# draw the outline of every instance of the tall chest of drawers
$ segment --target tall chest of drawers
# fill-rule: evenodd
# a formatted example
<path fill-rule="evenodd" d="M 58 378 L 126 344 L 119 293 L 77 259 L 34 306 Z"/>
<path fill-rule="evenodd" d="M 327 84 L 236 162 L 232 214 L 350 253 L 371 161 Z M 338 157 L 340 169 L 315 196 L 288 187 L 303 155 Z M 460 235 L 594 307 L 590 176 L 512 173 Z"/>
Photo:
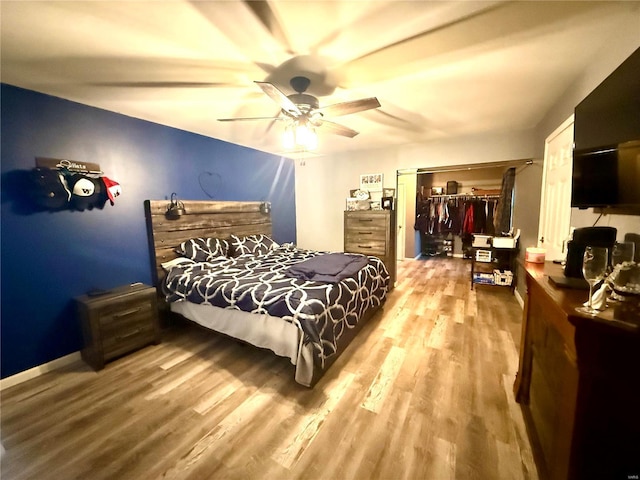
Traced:
<path fill-rule="evenodd" d="M 344 211 L 344 252 L 357 253 L 375 256 L 381 259 L 385 265 L 390 275 L 390 289 L 394 288 L 396 276 L 396 223 L 395 210 L 363 210 L 359 211 Z"/>

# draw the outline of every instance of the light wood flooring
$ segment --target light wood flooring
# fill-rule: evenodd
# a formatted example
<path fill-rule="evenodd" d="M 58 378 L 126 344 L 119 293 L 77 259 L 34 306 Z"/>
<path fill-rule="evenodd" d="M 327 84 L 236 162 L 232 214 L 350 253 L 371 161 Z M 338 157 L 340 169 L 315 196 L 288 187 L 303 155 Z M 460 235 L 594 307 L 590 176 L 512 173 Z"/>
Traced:
<path fill-rule="evenodd" d="M 406 260 L 398 264 L 398 282 L 381 313 L 376 314 L 313 390 L 295 384 L 290 361 L 190 325 L 165 333 L 161 345 L 151 346 L 110 363 L 99 373 L 80 363 L 41 376 L 3 391 L 1 401 L 2 479 L 92 479 L 306 479 L 527 480 L 538 479 L 519 406 L 513 400 L 512 385 L 517 370 L 521 309 L 508 288 L 480 286 L 470 290 L 468 261 L 457 259 Z"/>

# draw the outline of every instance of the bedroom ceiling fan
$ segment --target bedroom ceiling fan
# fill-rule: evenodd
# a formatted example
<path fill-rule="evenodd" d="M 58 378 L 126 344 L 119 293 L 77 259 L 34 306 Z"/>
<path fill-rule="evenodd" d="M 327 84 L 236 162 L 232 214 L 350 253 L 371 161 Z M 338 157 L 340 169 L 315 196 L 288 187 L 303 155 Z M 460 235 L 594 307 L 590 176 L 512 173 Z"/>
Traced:
<path fill-rule="evenodd" d="M 320 107 L 318 99 L 313 95 L 305 93 L 310 84 L 309 78 L 302 76 L 294 76 L 289 82 L 296 94 L 286 95 L 270 82 L 254 81 L 264 92 L 281 107 L 281 113 L 274 117 L 259 117 L 227 118 L 217 119 L 221 121 L 246 121 L 257 120 L 288 121 L 283 138 L 286 148 L 301 147 L 312 149 L 317 146 L 316 128 L 320 128 L 326 132 L 352 138 L 360 132 L 326 119 L 328 117 L 341 116 L 377 108 L 381 106 L 376 97 L 366 98 L 338 103 L 324 107 Z"/>

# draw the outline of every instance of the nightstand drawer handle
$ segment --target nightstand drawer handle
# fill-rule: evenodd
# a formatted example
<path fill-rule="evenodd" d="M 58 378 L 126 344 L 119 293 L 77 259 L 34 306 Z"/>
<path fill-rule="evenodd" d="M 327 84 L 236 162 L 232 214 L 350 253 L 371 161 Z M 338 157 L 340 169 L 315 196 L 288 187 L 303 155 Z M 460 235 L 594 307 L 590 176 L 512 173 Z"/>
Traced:
<path fill-rule="evenodd" d="M 117 337 L 118 340 L 123 340 L 130 337 L 134 336 L 141 332 L 142 330 L 143 329 L 139 328 L 135 330 L 123 335 Z"/>
<path fill-rule="evenodd" d="M 358 245 L 359 248 L 364 248 L 369 249 L 373 248 L 372 246 L 364 245 Z"/>
<path fill-rule="evenodd" d="M 358 234 L 363 235 L 371 235 L 374 233 L 370 231 L 360 231 L 362 232 L 358 232 Z"/>
<path fill-rule="evenodd" d="M 117 318 L 121 318 L 138 312 L 141 311 L 142 307 L 138 307 L 122 312 L 121 312 L 114 314 L 114 317 Z"/>
<path fill-rule="evenodd" d="M 371 222 L 374 220 L 372 219 L 358 219 L 359 222 Z"/>

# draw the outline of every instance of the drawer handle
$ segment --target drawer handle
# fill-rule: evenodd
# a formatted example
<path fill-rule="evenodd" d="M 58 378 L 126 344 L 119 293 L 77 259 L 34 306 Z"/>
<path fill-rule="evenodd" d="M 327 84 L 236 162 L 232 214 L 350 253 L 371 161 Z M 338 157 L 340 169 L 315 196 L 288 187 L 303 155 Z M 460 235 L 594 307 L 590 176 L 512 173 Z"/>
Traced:
<path fill-rule="evenodd" d="M 135 330 L 123 335 L 117 337 L 118 340 L 123 340 L 136 335 L 142 331 L 142 330 L 143 329 L 139 328 Z"/>
<path fill-rule="evenodd" d="M 142 307 L 138 307 L 123 312 L 119 312 L 115 314 L 114 315 L 115 318 L 120 318 L 125 317 L 138 312 L 141 311 Z"/>
<path fill-rule="evenodd" d="M 364 248 L 369 249 L 373 248 L 373 247 L 365 245 L 358 245 L 359 248 Z"/>
<path fill-rule="evenodd" d="M 364 232 L 358 232 L 358 234 L 363 235 L 372 235 L 373 233 L 374 232 L 366 231 Z"/>
<path fill-rule="evenodd" d="M 371 222 L 374 220 L 372 219 L 360 219 L 357 221 L 362 222 Z"/>

